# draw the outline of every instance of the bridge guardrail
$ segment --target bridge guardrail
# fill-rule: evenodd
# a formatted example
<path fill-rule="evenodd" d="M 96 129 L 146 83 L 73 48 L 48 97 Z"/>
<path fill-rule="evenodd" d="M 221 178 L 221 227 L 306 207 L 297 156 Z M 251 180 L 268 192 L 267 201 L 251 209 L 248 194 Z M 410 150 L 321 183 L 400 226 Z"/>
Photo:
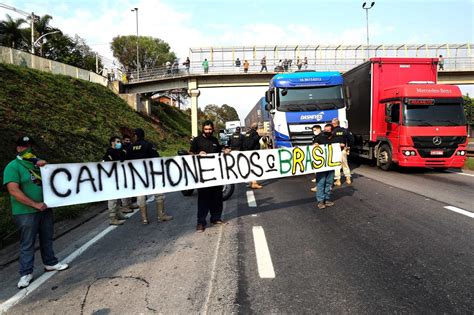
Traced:
<path fill-rule="evenodd" d="M 137 71 L 127 71 L 127 78 L 128 82 L 133 83 L 152 80 L 156 80 L 188 76 L 191 75 L 203 75 L 207 74 L 219 75 L 244 74 L 243 64 L 237 68 L 232 60 L 222 60 L 209 63 L 209 69 L 206 74 L 203 68 L 201 61 L 192 61 L 188 72 L 185 67 L 180 63 L 177 68 L 175 67 L 168 68 L 164 66 L 140 70 L 137 75 Z M 301 70 L 326 71 L 338 71 L 342 72 L 347 71 L 367 60 L 363 58 L 351 59 L 308 59 L 308 65 L 301 65 Z M 444 71 L 474 71 L 474 57 L 453 57 L 444 59 Z M 296 61 L 292 61 L 287 70 L 277 67 L 280 60 L 272 59 L 267 59 L 267 68 L 269 73 L 286 72 L 293 72 L 299 70 Z M 249 69 L 247 73 L 253 74 L 261 72 L 260 60 L 250 60 Z"/>

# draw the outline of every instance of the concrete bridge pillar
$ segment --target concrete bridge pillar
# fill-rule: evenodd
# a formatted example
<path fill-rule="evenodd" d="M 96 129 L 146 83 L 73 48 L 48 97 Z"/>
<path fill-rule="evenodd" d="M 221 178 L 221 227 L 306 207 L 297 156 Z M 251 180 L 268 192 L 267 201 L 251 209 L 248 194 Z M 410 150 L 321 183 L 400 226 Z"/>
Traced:
<path fill-rule="evenodd" d="M 189 89 L 188 92 L 191 98 L 191 121 L 192 127 L 191 125 L 192 136 L 194 137 L 198 136 L 198 98 L 200 94 L 200 90 L 198 89 Z"/>

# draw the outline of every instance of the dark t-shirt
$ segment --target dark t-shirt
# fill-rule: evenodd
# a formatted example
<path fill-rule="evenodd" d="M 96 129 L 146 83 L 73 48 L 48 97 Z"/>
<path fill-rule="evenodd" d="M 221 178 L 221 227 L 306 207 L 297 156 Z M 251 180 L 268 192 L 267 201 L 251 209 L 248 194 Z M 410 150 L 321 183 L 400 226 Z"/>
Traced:
<path fill-rule="evenodd" d="M 116 149 L 109 147 L 106 152 L 103 158 L 104 161 L 123 161 L 126 159 L 126 155 L 127 153 L 125 149 Z"/>
<path fill-rule="evenodd" d="M 313 144 L 318 144 L 322 145 L 327 144 L 337 143 L 334 137 L 329 138 L 324 132 L 321 132 L 319 135 L 315 136 L 313 136 Z"/>
<path fill-rule="evenodd" d="M 207 153 L 217 153 L 221 152 L 222 148 L 217 138 L 213 136 L 211 136 L 208 138 L 204 137 L 202 134 L 196 137 L 195 137 L 191 143 L 190 152 L 197 154 L 202 151 L 206 152 Z"/>
<path fill-rule="evenodd" d="M 159 154 L 153 144 L 145 140 L 138 140 L 137 142 L 133 143 L 130 153 L 130 158 L 128 159 L 139 159 L 152 158 L 159 157 Z"/>
<path fill-rule="evenodd" d="M 244 136 L 239 132 L 235 132 L 231 137 L 228 142 L 228 147 L 229 145 L 232 150 L 243 150 L 243 148 Z"/>
<path fill-rule="evenodd" d="M 350 147 L 353 143 L 353 135 L 345 128 L 339 126 L 335 128 L 334 128 L 333 132 L 334 138 L 334 143 L 342 143 L 346 145 L 346 147 Z"/>
<path fill-rule="evenodd" d="M 245 135 L 244 141 L 243 144 L 243 149 L 246 150 L 259 150 L 260 146 L 259 142 L 260 138 L 256 130 L 252 129 L 250 129 Z"/>

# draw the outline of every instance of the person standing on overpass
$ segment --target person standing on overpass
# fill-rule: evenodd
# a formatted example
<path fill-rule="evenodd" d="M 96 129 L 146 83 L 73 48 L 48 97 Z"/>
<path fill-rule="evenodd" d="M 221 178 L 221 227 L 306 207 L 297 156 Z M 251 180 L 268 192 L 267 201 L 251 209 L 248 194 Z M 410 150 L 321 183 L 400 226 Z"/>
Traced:
<path fill-rule="evenodd" d="M 264 56 L 261 60 L 261 68 L 260 72 L 263 72 L 264 69 L 267 73 L 268 72 L 266 62 L 266 56 Z"/>
<path fill-rule="evenodd" d="M 243 66 L 244 72 L 244 73 L 248 73 L 249 68 L 249 64 L 248 60 L 244 60 Z"/>
<path fill-rule="evenodd" d="M 346 183 L 350 185 L 352 183 L 351 178 L 351 172 L 348 163 L 348 158 L 350 147 L 353 141 L 352 136 L 348 130 L 340 126 L 340 121 L 335 117 L 332 121 L 334 137 L 334 143 L 340 143 L 341 150 L 342 156 L 341 163 L 344 175 L 346 179 Z M 341 171 L 339 167 L 335 171 L 335 181 L 334 186 L 341 186 Z"/>
<path fill-rule="evenodd" d="M 439 55 L 439 63 L 438 61 L 439 66 L 439 70 L 444 70 L 444 60 L 443 55 Z"/>
<path fill-rule="evenodd" d="M 209 70 L 209 63 L 207 59 L 205 59 L 202 64 L 204 71 L 205 74 L 207 74 Z"/>

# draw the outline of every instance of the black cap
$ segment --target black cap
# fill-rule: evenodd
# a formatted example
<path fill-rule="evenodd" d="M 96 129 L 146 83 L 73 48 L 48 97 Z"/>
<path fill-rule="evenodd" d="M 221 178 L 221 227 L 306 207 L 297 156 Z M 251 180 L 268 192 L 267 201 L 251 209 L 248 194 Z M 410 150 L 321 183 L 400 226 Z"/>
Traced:
<path fill-rule="evenodd" d="M 18 146 L 25 146 L 29 144 L 31 145 L 35 143 L 34 142 L 33 140 L 30 136 L 26 135 L 23 135 L 25 136 L 21 136 L 17 139 L 16 144 Z"/>
<path fill-rule="evenodd" d="M 144 130 L 141 128 L 136 128 L 134 131 L 134 132 L 138 139 L 144 139 L 145 135 Z"/>

